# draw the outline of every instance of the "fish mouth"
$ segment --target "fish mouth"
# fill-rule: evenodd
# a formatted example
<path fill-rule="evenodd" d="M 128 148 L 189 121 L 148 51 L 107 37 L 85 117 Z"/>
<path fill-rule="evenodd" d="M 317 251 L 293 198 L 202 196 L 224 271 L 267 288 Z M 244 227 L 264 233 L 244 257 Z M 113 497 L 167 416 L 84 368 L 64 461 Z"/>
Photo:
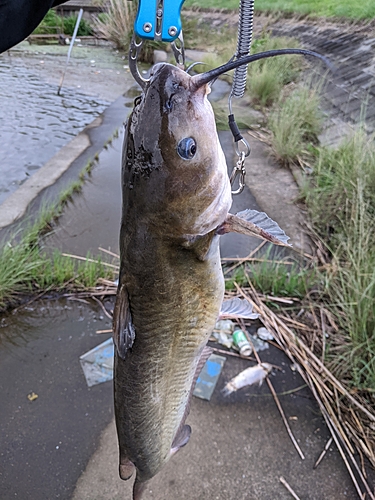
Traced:
<path fill-rule="evenodd" d="M 304 49 L 280 49 L 274 50 L 266 51 L 239 58 L 233 61 L 230 61 L 223 65 L 204 73 L 192 77 L 192 85 L 197 88 L 201 87 L 226 72 L 261 59 L 274 57 L 282 55 L 300 55 L 316 57 L 323 61 L 332 72 L 334 69 L 330 61 L 324 56 L 316 52 Z"/>

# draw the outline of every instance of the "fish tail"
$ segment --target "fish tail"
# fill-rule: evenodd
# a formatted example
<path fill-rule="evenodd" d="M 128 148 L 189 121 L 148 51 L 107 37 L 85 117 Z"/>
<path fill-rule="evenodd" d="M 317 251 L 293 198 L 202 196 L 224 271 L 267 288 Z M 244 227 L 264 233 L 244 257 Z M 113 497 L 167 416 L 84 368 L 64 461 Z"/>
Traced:
<path fill-rule="evenodd" d="M 145 481 L 143 482 L 139 481 L 138 477 L 138 473 L 137 475 L 133 486 L 133 500 L 141 500 L 142 497 L 147 485 L 149 482 L 150 481 Z"/>

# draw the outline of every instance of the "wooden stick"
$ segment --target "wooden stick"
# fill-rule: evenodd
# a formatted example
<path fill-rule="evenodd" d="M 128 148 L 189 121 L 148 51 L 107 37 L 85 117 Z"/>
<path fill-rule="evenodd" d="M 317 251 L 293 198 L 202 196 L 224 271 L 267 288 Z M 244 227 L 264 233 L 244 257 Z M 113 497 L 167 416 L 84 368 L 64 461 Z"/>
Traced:
<path fill-rule="evenodd" d="M 263 301 L 263 299 L 265 300 L 277 302 L 282 303 L 289 305 L 293 305 L 294 304 L 294 300 L 289 298 L 278 297 L 267 295 L 261 295 L 259 296 Z"/>
<path fill-rule="evenodd" d="M 97 302 L 102 309 L 105 315 L 111 320 L 113 319 L 112 315 L 110 315 L 108 311 L 106 309 L 104 305 L 97 297 L 93 296 L 92 295 L 92 299 Z"/>
<path fill-rule="evenodd" d="M 373 414 L 351 395 L 344 387 L 334 376 L 322 362 L 311 351 L 304 343 L 302 339 L 298 338 L 298 343 L 309 356 L 309 361 L 310 363 L 314 362 L 319 369 L 318 371 L 323 372 L 333 385 L 336 386 L 339 391 L 349 399 L 351 403 L 361 410 L 372 422 L 375 422 L 375 415 Z M 263 310 L 252 301 L 251 302 L 254 306 L 254 307 L 261 315 L 264 314 L 264 310 L 266 310 L 269 316 L 275 319 L 276 323 L 279 323 L 288 334 L 294 339 L 295 335 L 286 325 L 282 323 L 276 315 L 266 306 L 262 304 Z M 249 297 L 246 296 L 238 286 L 238 288 L 242 295 L 249 300 Z"/>
<path fill-rule="evenodd" d="M 246 360 L 252 361 L 256 361 L 256 359 L 252 357 L 247 356 L 243 356 L 239 354 L 214 347 L 211 347 L 211 350 L 212 348 L 214 352 L 217 352 L 222 354 L 240 358 Z M 216 342 L 216 339 L 215 340 Z"/>
<path fill-rule="evenodd" d="M 68 257 L 73 258 L 84 261 L 91 262 L 104 265 L 115 269 L 118 270 L 119 268 L 119 266 L 104 262 L 100 262 L 96 260 L 90 258 L 78 256 L 76 255 L 64 253 L 62 253 L 62 255 Z"/>
<path fill-rule="evenodd" d="M 108 254 L 118 259 L 120 259 L 120 256 L 111 251 L 107 249 L 101 248 L 103 247 L 98 247 L 99 250 Z"/>
<path fill-rule="evenodd" d="M 297 495 L 292 489 L 283 477 L 281 475 L 280 480 L 280 481 L 293 497 L 296 500 L 300 500 L 300 499 Z"/>
<path fill-rule="evenodd" d="M 326 331 L 323 313 L 322 309 L 320 309 L 320 314 L 322 334 L 322 355 L 321 360 L 323 364 L 325 359 L 326 341 Z"/>
<path fill-rule="evenodd" d="M 349 440 L 350 436 L 357 445 L 357 450 L 362 450 L 374 464 L 374 458 L 371 444 L 366 441 L 365 432 L 357 415 L 354 410 L 363 412 L 373 422 L 375 418 L 372 411 L 358 401 L 330 371 L 324 364 L 306 345 L 287 325 L 262 302 L 250 281 L 246 295 L 242 289 L 240 293 L 252 303 L 255 311 L 259 312 L 266 327 L 271 331 L 288 356 L 293 360 L 297 360 L 301 367 L 300 372 L 304 379 L 309 385 L 325 419 L 354 484 L 360 499 L 366 494 L 361 491 L 352 468 L 354 467 L 370 498 L 375 500 L 374 496 L 366 480 L 363 465 L 361 470 L 354 457 L 354 450 Z M 351 431 L 347 418 L 341 415 L 341 410 L 344 410 L 343 404 L 339 398 L 343 396 L 347 398 L 345 411 L 348 407 L 348 402 L 354 405 L 350 408 L 357 431 L 353 428 Z M 330 316 L 322 311 L 333 328 Z M 322 329 L 318 322 L 318 330 Z M 344 425 L 340 423 L 341 418 Z"/>
<path fill-rule="evenodd" d="M 254 250 L 250 252 L 250 253 L 247 257 L 243 258 L 223 258 L 222 257 L 221 262 L 229 261 L 228 262 L 237 262 L 235 265 L 228 269 L 224 271 L 224 275 L 228 273 L 243 263 L 248 259 L 252 259 L 250 258 L 263 247 L 266 243 L 265 241 L 262 241 Z"/>
<path fill-rule="evenodd" d="M 338 432 L 323 403 L 318 395 L 316 391 L 316 386 L 312 382 L 309 374 L 307 372 L 306 375 L 309 380 L 309 384 L 312 391 L 319 405 L 321 411 L 337 447 L 350 475 L 358 494 L 360 498 L 363 498 L 363 494 L 355 477 L 352 469 L 338 439 L 339 432 Z M 375 500 L 375 498 L 371 491 L 356 462 L 352 454 L 348 448 L 346 450 L 362 481 L 368 493 L 371 500 Z M 343 440 L 342 443 L 346 449 L 346 444 Z"/>
<path fill-rule="evenodd" d="M 316 469 L 324 457 L 332 443 L 333 439 L 332 436 L 331 436 L 326 444 L 326 445 L 323 450 L 313 467 L 313 469 Z"/>
<path fill-rule="evenodd" d="M 236 262 L 236 266 L 242 263 L 249 262 L 261 262 L 277 264 L 293 265 L 297 263 L 293 261 L 292 262 L 283 260 L 277 260 L 267 259 L 259 257 L 246 257 L 238 258 L 232 257 L 234 258 L 222 258 L 221 261 L 224 262 Z"/>
<path fill-rule="evenodd" d="M 296 328 L 305 330 L 309 331 L 313 331 L 314 330 L 310 327 L 309 327 L 306 325 L 286 316 L 280 314 L 279 317 L 283 319 L 284 321 L 289 323 L 295 326 Z"/>

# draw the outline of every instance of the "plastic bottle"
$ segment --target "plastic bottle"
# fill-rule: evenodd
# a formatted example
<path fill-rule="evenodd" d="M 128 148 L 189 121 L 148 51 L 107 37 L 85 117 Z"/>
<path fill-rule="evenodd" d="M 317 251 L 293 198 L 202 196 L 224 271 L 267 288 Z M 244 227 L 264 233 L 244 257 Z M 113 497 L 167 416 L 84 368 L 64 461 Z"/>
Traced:
<path fill-rule="evenodd" d="M 234 331 L 233 335 L 233 339 L 234 343 L 238 348 L 241 355 L 246 356 L 250 356 L 252 352 L 252 348 L 245 334 L 242 330 L 238 329 Z"/>

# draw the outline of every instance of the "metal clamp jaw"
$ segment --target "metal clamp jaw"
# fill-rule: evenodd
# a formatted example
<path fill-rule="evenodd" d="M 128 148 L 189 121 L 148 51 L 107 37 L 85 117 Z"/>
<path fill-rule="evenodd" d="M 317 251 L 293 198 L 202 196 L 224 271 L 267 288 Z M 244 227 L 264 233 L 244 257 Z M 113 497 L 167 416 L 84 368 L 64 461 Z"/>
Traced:
<path fill-rule="evenodd" d="M 148 80 L 142 77 L 137 66 L 138 58 L 144 40 L 154 40 L 166 42 L 170 42 L 178 66 L 184 69 L 185 63 L 185 57 L 180 15 L 181 8 L 184 0 L 139 0 L 137 16 L 135 22 L 133 35 L 130 46 L 129 57 L 129 64 L 130 70 L 134 78 L 143 89 Z"/>
<path fill-rule="evenodd" d="M 179 35 L 181 31 L 181 21 L 180 14 L 182 5 L 185 0 L 139 0 L 138 10 L 134 26 L 135 33 L 139 38 L 167 42 L 173 42 Z"/>

